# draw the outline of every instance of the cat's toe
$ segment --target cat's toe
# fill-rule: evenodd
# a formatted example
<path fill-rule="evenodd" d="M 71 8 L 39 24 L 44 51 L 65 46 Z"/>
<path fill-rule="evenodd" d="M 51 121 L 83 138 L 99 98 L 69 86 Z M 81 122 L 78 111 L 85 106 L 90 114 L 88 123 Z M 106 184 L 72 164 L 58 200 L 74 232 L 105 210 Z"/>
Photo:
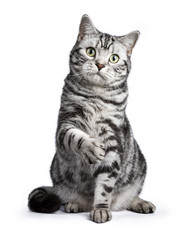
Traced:
<path fill-rule="evenodd" d="M 93 139 L 92 144 L 93 142 L 93 145 L 99 148 L 100 148 L 105 151 L 105 144 L 99 140 L 97 139 Z"/>
<path fill-rule="evenodd" d="M 93 138 L 94 137 L 90 137 L 89 136 L 88 141 L 84 141 L 82 145 L 82 151 L 81 153 L 84 160 L 90 164 L 94 164 L 99 163 L 104 159 L 105 153 L 105 147 L 104 143 L 103 143 L 97 139 Z"/>
<path fill-rule="evenodd" d="M 70 202 L 66 204 L 65 207 L 65 211 L 68 213 L 75 213 L 82 212 L 82 209 L 80 208 L 78 203 L 72 202 Z"/>
<path fill-rule="evenodd" d="M 103 160 L 105 155 L 105 147 L 104 143 L 103 143 L 100 141 L 96 139 L 92 139 L 91 142 L 91 144 L 89 146 L 89 154 L 91 157 L 93 163 L 97 163 Z"/>
<path fill-rule="evenodd" d="M 155 212 L 156 208 L 155 205 L 150 202 L 146 201 L 142 204 L 141 208 L 142 206 L 143 213 L 151 213 Z"/>
<path fill-rule="evenodd" d="M 105 152 L 102 148 L 96 147 L 94 149 L 94 155 L 95 155 L 97 159 L 102 160 L 103 160 L 105 155 Z"/>
<path fill-rule="evenodd" d="M 132 205 L 131 206 L 130 210 L 134 211 L 134 212 L 147 214 L 155 212 L 156 208 L 155 205 L 148 201 L 145 201 L 141 199 L 137 200 L 139 201 L 134 201 Z"/>
<path fill-rule="evenodd" d="M 104 223 L 111 220 L 112 218 L 112 214 L 110 210 L 106 209 L 95 209 L 91 211 L 90 215 L 90 219 L 95 222 L 98 223 Z"/>

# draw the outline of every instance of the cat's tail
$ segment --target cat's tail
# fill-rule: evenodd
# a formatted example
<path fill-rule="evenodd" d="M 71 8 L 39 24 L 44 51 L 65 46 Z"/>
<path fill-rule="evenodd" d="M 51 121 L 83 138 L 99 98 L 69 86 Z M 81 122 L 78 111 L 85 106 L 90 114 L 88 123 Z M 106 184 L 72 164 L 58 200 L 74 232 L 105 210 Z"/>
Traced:
<path fill-rule="evenodd" d="M 42 213 L 52 213 L 60 209 L 61 204 L 60 201 L 59 197 L 53 192 L 53 187 L 40 187 L 35 189 L 29 194 L 28 201 L 28 206 L 31 211 Z"/>

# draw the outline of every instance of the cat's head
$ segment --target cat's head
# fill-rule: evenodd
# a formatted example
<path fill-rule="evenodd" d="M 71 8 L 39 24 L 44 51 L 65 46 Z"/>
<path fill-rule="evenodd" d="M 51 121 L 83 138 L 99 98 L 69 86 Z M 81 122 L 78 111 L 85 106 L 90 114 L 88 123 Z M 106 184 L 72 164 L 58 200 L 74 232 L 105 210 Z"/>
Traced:
<path fill-rule="evenodd" d="M 123 36 L 114 36 L 107 34 L 103 33 L 96 29 L 89 17 L 87 15 L 83 15 L 80 25 L 79 30 L 77 41 L 71 53 L 70 58 L 70 65 L 71 71 L 79 76 L 78 80 L 83 79 L 88 82 L 96 85 L 111 84 L 114 82 L 117 82 L 125 78 L 128 74 L 130 70 L 130 57 L 133 49 L 139 36 L 139 31 L 135 31 Z"/>

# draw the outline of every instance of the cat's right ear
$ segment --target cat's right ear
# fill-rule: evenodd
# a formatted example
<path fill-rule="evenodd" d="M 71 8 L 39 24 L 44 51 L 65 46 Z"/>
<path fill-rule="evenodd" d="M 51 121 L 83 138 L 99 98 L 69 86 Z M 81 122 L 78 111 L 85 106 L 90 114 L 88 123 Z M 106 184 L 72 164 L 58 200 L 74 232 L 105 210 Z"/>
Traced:
<path fill-rule="evenodd" d="M 82 40 L 82 38 L 86 35 L 97 34 L 98 32 L 98 31 L 95 27 L 88 15 L 87 16 L 86 14 L 82 16 L 80 24 L 79 31 L 78 40 Z"/>

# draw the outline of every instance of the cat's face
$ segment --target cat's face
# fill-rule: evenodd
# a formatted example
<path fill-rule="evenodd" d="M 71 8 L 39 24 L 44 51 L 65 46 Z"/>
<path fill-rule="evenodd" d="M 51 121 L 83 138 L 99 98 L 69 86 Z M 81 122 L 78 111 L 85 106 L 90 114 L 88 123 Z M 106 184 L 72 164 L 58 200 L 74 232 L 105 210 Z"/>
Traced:
<path fill-rule="evenodd" d="M 87 15 L 84 15 L 81 21 L 79 34 L 78 39 L 71 53 L 70 59 L 70 63 L 71 69 L 79 78 L 79 82 L 81 79 L 81 77 L 90 83 L 97 85 L 107 85 L 116 82 L 120 81 L 127 76 L 130 69 L 130 58 L 131 52 L 139 35 L 139 32 L 134 32 L 122 37 L 118 37 L 112 36 L 108 34 L 104 34 L 100 32 L 96 29 Z"/>

